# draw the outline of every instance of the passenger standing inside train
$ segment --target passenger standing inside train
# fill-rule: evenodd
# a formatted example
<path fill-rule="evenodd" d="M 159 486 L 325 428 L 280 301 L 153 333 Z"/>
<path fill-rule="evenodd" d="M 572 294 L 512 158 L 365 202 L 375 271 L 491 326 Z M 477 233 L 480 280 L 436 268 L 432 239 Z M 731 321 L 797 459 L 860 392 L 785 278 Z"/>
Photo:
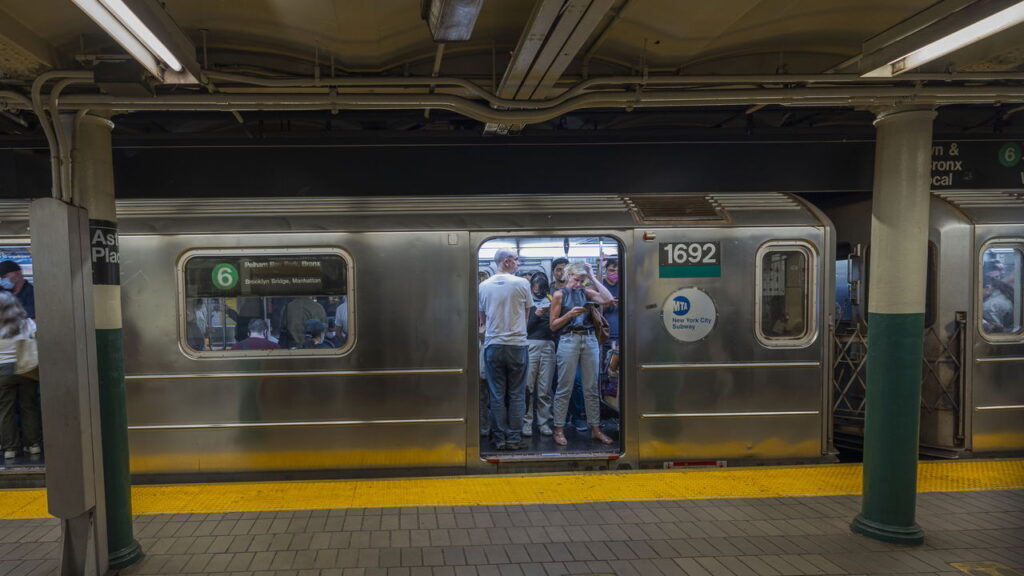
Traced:
<path fill-rule="evenodd" d="M 41 411 L 36 391 L 37 381 L 15 373 L 18 341 L 34 337 L 35 325 L 12 292 L 0 291 L 0 445 L 5 460 L 16 458 L 20 447 L 24 447 L 31 456 L 42 452 Z M 19 408 L 21 428 L 19 437 L 15 416 L 15 405 Z"/>
<path fill-rule="evenodd" d="M 576 262 L 565 268 L 566 286 L 554 294 L 550 315 L 550 329 L 560 334 L 556 359 L 558 382 L 554 403 L 554 441 L 560 445 L 567 445 L 564 430 L 569 401 L 578 365 L 581 373 L 587 421 L 591 429 L 591 437 L 607 445 L 614 441 L 600 430 L 600 404 L 598 384 L 599 358 L 600 351 L 590 307 L 596 305 L 603 306 L 611 303 L 613 299 L 607 288 L 594 277 L 592 269 L 588 263 Z M 588 280 L 590 285 L 583 286 Z"/>
<path fill-rule="evenodd" d="M 479 323 L 485 327 L 484 340 L 485 362 L 492 419 L 492 439 L 497 450 L 517 450 L 522 448 L 521 436 L 525 406 L 525 392 L 529 359 L 527 340 L 527 318 L 532 304 L 530 283 L 514 274 L 518 268 L 518 257 L 514 251 L 498 250 L 494 258 L 499 272 L 479 285 Z"/>
<path fill-rule="evenodd" d="M 555 335 L 550 328 L 549 315 L 551 300 L 547 275 L 542 272 L 537 272 L 532 277 L 531 288 L 533 304 L 528 317 L 527 330 L 527 338 L 529 354 L 529 364 L 527 382 L 526 410 L 523 421 L 523 436 L 531 436 L 535 419 L 541 435 L 549 436 L 553 435 L 552 422 L 552 383 L 555 370 Z"/>
<path fill-rule="evenodd" d="M 327 324 L 327 318 L 324 307 L 308 296 L 300 296 L 291 301 L 286 307 L 284 313 L 284 326 L 288 333 L 288 348 L 300 348 L 305 340 L 305 322 L 310 319 L 317 319 L 325 325 Z"/>
<path fill-rule="evenodd" d="M 612 377 L 610 366 L 612 359 L 618 355 L 620 335 L 619 299 L 620 295 L 619 274 L 618 260 L 610 259 L 605 262 L 604 278 L 603 283 L 605 287 L 613 297 L 613 301 L 604 307 L 603 314 L 609 325 L 610 332 L 608 341 L 601 348 L 601 371 L 602 395 L 618 397 L 618 372 Z"/>
<path fill-rule="evenodd" d="M 335 333 L 334 342 L 337 347 L 341 347 L 347 342 L 349 331 L 349 316 L 347 295 L 340 296 L 334 316 L 334 325 Z"/>
<path fill-rule="evenodd" d="M 568 259 L 563 257 L 554 259 L 551 265 L 552 279 L 553 281 L 551 291 L 554 293 L 562 289 L 566 284 L 565 277 L 565 270 L 569 263 Z"/>
<path fill-rule="evenodd" d="M 5 260 L 0 263 L 0 289 L 7 290 L 13 293 L 17 298 L 30 319 L 35 319 L 34 286 L 24 278 L 22 270 L 19 264 L 11 260 Z"/>
<path fill-rule="evenodd" d="M 982 328 L 987 333 L 1001 333 L 1014 330 L 1013 303 L 1006 293 L 1006 288 L 1003 282 L 986 275 L 983 279 L 983 293 Z"/>

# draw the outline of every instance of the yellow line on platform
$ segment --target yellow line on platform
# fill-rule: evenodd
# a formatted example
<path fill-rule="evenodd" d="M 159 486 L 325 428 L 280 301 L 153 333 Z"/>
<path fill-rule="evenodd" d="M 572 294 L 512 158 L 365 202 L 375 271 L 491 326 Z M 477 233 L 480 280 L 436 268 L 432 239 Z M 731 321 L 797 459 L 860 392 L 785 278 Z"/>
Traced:
<path fill-rule="evenodd" d="M 432 478 L 151 485 L 132 487 L 133 514 L 204 513 L 289 510 L 395 507 L 572 503 L 611 501 L 669 500 L 847 495 L 862 493 L 862 465 L 856 464 L 777 467 L 751 467 L 668 471 L 600 472 L 503 476 L 468 476 Z M 1024 488 L 1024 460 L 929 461 L 918 464 L 918 486 L 919 492 L 975 491 Z M 0 519 L 47 517 L 45 489 L 0 490 Z"/>

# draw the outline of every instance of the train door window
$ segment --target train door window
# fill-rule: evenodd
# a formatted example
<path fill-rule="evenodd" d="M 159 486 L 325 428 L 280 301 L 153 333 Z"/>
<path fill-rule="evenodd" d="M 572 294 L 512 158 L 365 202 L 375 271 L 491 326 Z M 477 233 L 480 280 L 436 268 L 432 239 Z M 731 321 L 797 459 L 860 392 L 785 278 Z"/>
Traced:
<path fill-rule="evenodd" d="M 1024 302 L 1022 295 L 1022 260 L 1024 260 L 1024 248 L 1020 244 L 996 242 L 988 244 L 982 250 L 980 277 L 979 319 L 981 332 L 988 340 L 999 341 L 1011 340 L 1019 341 L 1022 334 L 1022 306 Z"/>
<path fill-rule="evenodd" d="M 181 300 L 179 314 L 179 344 L 188 355 L 199 357 L 230 357 L 292 355 L 334 355 L 346 353 L 354 343 L 354 324 L 352 320 L 352 263 L 346 252 L 331 248 L 234 249 L 201 249 L 187 252 L 178 263 Z"/>
<path fill-rule="evenodd" d="M 815 292 L 814 281 L 815 260 L 813 248 L 804 242 L 772 242 L 761 247 L 757 256 L 756 287 L 757 295 L 755 321 L 757 338 L 763 345 L 771 347 L 800 347 L 809 345 L 815 338 L 815 318 L 813 302 Z"/>
<path fill-rule="evenodd" d="M 621 370 L 621 300 L 624 296 L 620 274 L 622 251 L 619 241 L 608 236 L 566 237 L 511 237 L 490 239 L 481 245 L 478 254 L 480 329 L 480 452 L 482 458 L 543 458 L 555 455 L 590 454 L 621 454 L 620 405 L 624 384 Z M 494 357 L 494 347 L 507 333 L 501 318 L 525 313 L 511 308 L 502 314 L 508 281 L 495 278 L 508 254 L 518 256 L 516 274 L 528 280 L 529 294 L 508 297 L 528 297 L 525 341 L 527 354 L 525 402 L 515 410 L 524 416 L 510 426 L 507 421 L 513 399 L 507 398 L 496 411 L 490 404 L 491 386 L 499 386 L 508 375 L 508 363 Z M 593 281 L 587 279 L 579 289 L 571 290 L 575 274 L 586 275 L 587 266 L 592 271 Z M 604 318 L 610 334 L 602 345 L 596 328 Z M 552 332 L 551 313 L 557 310 L 566 320 Z M 569 317 L 569 311 L 578 305 L 584 313 Z M 609 303 L 595 306 L 589 302 L 610 299 Z M 497 423 L 502 417 L 507 420 L 503 428 Z M 600 319 L 592 312 L 595 307 L 602 314 Z M 568 281 L 570 292 L 562 291 Z M 491 384 L 487 381 L 490 364 Z M 554 425 L 561 425 L 561 436 Z M 598 432 L 591 425 L 599 425 Z"/>

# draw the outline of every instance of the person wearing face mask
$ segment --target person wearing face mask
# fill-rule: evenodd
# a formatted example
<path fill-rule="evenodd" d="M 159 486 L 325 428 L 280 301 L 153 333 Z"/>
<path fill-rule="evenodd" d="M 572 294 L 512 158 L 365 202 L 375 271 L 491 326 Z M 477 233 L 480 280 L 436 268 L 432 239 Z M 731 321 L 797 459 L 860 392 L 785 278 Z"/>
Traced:
<path fill-rule="evenodd" d="M 27 313 L 29 318 L 35 319 L 34 289 L 33 285 L 24 278 L 20 265 L 12 260 L 0 261 L 0 289 L 12 292 L 18 299 L 21 305 Z"/>
<path fill-rule="evenodd" d="M 546 274 L 538 272 L 532 276 L 531 291 L 533 302 L 527 321 L 527 339 L 529 358 L 527 378 L 526 410 L 523 421 L 523 435 L 527 437 L 532 436 L 535 419 L 540 433 L 546 436 L 552 436 L 552 383 L 555 370 L 556 336 L 551 330 L 548 317 L 552 299 L 549 290 L 549 282 Z"/>

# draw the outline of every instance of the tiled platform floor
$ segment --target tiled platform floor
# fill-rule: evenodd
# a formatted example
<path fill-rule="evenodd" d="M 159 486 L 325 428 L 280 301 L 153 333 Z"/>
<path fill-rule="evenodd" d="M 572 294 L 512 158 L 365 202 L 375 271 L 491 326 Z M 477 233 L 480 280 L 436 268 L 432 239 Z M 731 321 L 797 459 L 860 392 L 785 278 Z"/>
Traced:
<path fill-rule="evenodd" d="M 952 563 L 993 562 L 1008 568 L 1003 574 L 1024 574 L 1024 490 L 920 494 L 917 518 L 927 534 L 925 545 L 910 548 L 880 543 L 849 532 L 848 524 L 859 510 L 860 496 L 596 503 L 555 505 L 399 508 L 140 516 L 136 520 L 136 535 L 148 556 L 122 575 L 233 574 L 302 575 L 515 576 L 575 574 L 761 576 L 823 574 L 965 574 Z M 59 531 L 56 519 L 0 521 L 0 576 L 17 576 L 55 573 Z"/>

